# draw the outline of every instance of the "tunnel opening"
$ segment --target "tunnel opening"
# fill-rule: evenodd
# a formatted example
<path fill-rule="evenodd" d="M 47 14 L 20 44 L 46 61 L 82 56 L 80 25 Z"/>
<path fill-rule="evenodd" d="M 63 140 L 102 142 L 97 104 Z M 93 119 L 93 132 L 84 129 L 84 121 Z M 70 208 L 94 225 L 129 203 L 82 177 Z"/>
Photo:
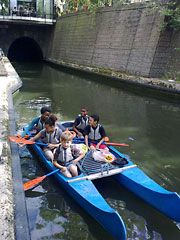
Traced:
<path fill-rule="evenodd" d="M 20 38 L 14 41 L 11 45 L 8 52 L 8 57 L 10 61 L 17 61 L 36 62 L 34 61 L 39 62 L 43 60 L 43 55 L 41 50 L 38 44 L 33 39 L 26 37 L 22 37 L 24 38 Z"/>

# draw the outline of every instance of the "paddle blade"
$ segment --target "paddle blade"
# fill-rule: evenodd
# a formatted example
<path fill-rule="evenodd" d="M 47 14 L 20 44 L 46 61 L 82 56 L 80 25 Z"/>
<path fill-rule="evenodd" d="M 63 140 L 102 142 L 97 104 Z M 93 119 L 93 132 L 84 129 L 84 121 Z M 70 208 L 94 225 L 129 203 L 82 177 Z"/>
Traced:
<path fill-rule="evenodd" d="M 27 134 L 22 138 L 27 138 L 31 137 L 31 135 L 27 135 Z M 21 138 L 21 134 L 18 134 L 17 137 Z"/>
<path fill-rule="evenodd" d="M 17 137 L 13 137 L 9 136 L 9 140 L 17 143 L 31 144 L 34 144 L 35 142 L 21 138 Z"/>
<path fill-rule="evenodd" d="M 110 142 L 107 143 L 106 141 L 105 145 L 116 146 L 129 146 L 129 144 L 125 144 L 115 143 L 108 143 Z"/>
<path fill-rule="evenodd" d="M 28 182 L 24 183 L 24 191 L 25 191 L 35 186 L 41 182 L 46 178 L 46 175 L 45 175 L 41 177 L 39 177 Z"/>

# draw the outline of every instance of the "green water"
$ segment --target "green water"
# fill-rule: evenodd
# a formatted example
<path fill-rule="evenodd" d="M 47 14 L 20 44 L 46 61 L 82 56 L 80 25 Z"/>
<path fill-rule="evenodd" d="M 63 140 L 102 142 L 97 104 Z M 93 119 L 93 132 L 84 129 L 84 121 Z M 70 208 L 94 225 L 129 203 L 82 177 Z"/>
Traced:
<path fill-rule="evenodd" d="M 86 105 L 89 109 L 89 114 L 98 113 L 100 117 L 100 122 L 105 128 L 111 142 L 127 143 L 131 146 L 118 148 L 122 153 L 129 155 L 132 161 L 159 184 L 168 190 L 175 191 L 180 194 L 180 178 L 179 174 L 180 166 L 180 102 L 163 101 L 153 96 L 145 97 L 146 92 L 139 94 L 131 87 L 130 91 L 121 84 L 114 84 L 110 85 L 108 81 L 104 79 L 92 77 L 63 69 L 56 69 L 44 64 L 16 64 L 14 65 L 23 82 L 23 86 L 18 94 L 14 95 L 14 103 L 16 115 L 17 130 L 21 129 L 29 123 L 32 119 L 40 114 L 40 108 L 45 105 L 51 106 L 52 110 L 57 116 L 59 121 L 71 120 L 75 118 L 80 111 L 81 106 Z M 26 197 L 30 227 L 32 239 L 68 239 L 109 240 L 113 238 L 92 218 L 75 202 L 71 199 L 67 193 L 57 185 L 53 178 L 49 178 L 33 190 L 26 193 Z M 122 218 L 126 226 L 128 239 L 160 239 L 167 240 L 171 239 L 176 240 L 180 240 L 180 224 L 174 222 L 157 211 L 109 178 L 94 182 L 96 186 L 110 206 L 118 211 Z M 23 178 L 24 182 L 45 174 L 45 171 L 36 160 L 32 158 L 26 149 L 20 149 Z"/>

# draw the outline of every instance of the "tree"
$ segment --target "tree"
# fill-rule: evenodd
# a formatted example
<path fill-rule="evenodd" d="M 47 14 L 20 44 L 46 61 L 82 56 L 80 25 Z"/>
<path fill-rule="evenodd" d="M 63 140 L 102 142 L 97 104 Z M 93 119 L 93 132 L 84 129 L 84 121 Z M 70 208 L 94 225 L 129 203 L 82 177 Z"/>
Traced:
<path fill-rule="evenodd" d="M 9 8 L 9 0 L 0 0 L 0 14 L 4 14 L 3 15 L 8 13 L 9 11 L 8 6 Z"/>

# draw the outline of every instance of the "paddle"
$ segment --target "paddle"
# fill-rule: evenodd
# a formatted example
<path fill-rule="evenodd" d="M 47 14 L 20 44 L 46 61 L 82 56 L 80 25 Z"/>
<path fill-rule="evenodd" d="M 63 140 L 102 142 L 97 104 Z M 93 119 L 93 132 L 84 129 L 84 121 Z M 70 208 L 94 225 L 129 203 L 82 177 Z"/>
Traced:
<path fill-rule="evenodd" d="M 36 142 L 32 141 L 17 137 L 13 137 L 9 136 L 10 141 L 13 141 L 18 143 L 31 144 L 35 144 L 39 145 L 48 146 L 48 144 L 39 142 Z M 112 143 L 107 142 L 104 144 L 108 145 L 113 146 L 129 146 L 128 144 Z M 84 143 L 84 140 L 73 140 L 73 143 Z M 91 143 L 90 141 L 89 143 Z"/>
<path fill-rule="evenodd" d="M 30 135 L 26 134 L 23 138 L 27 138 L 35 136 L 36 135 Z M 21 134 L 18 134 L 17 137 L 21 138 Z"/>
<path fill-rule="evenodd" d="M 73 140 L 80 140 L 84 141 L 84 138 L 80 138 L 76 137 L 78 138 L 73 138 Z M 108 141 L 109 141 L 109 137 L 105 137 L 105 142 Z"/>
<path fill-rule="evenodd" d="M 55 173 L 61 170 L 59 169 L 57 169 L 47 174 L 37 178 L 29 181 L 25 183 L 24 184 L 24 191 L 31 189 L 33 187 L 34 187 L 41 182 L 46 178 L 49 176 L 50 176 Z M 66 163 L 66 167 L 67 167 L 73 163 L 71 162 L 67 164 Z"/>
<path fill-rule="evenodd" d="M 125 144 L 121 143 L 123 144 L 117 143 L 113 143 L 105 142 L 101 144 L 103 144 L 113 146 L 129 146 L 129 144 Z M 73 140 L 73 143 L 84 143 L 84 141 L 82 140 Z M 88 143 L 92 143 L 94 142 L 90 142 Z"/>
<path fill-rule="evenodd" d="M 48 146 L 48 144 L 39 142 L 35 142 L 30 140 L 23 139 L 25 138 L 13 137 L 9 136 L 9 140 L 17 143 L 32 144 L 36 144 L 46 146 Z"/>
<path fill-rule="evenodd" d="M 25 191 L 33 187 L 41 182 L 46 178 L 51 175 L 59 171 L 61 169 L 57 169 L 45 175 L 29 181 L 25 183 L 24 184 L 24 191 Z"/>

